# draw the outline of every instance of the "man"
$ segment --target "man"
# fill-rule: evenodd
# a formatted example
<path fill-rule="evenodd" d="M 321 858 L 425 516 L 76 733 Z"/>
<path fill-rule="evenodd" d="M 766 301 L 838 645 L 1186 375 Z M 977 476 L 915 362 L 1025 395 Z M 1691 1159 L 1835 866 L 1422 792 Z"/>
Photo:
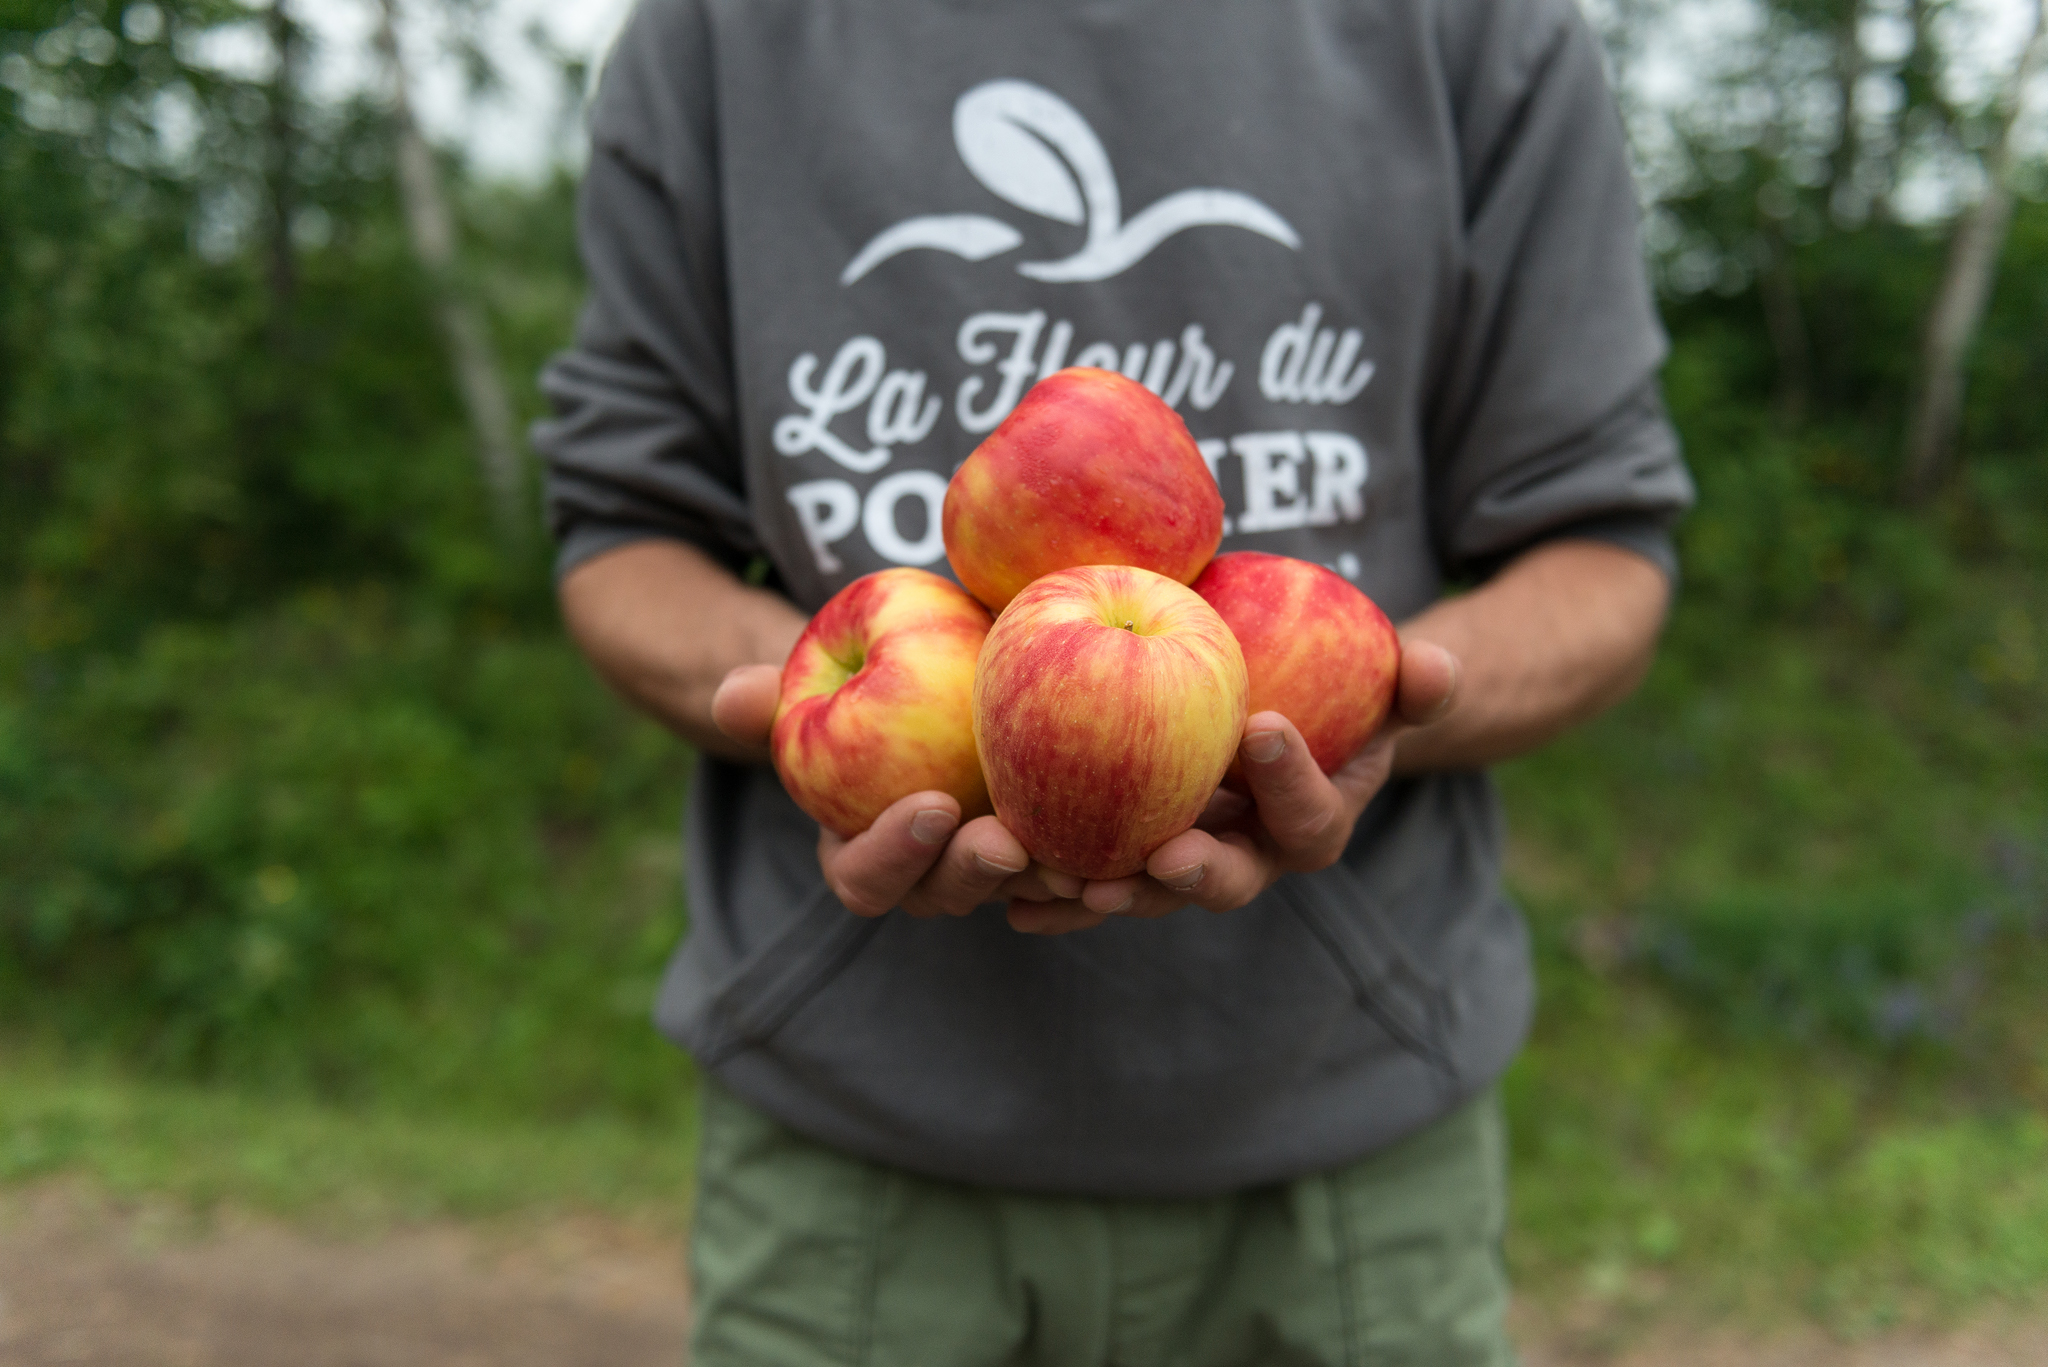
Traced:
<path fill-rule="evenodd" d="M 655 1016 L 707 1073 L 694 1256 L 697 1363 L 994 1365 L 1506 1362 L 1500 1253 L 1505 1163 L 1491 1086 L 1524 1038 L 1532 997 L 1526 932 L 1498 886 L 1502 824 L 1484 771 L 1623 697 L 1648 666 L 1674 567 L 1667 530 L 1692 493 L 1654 389 L 1662 347 L 1635 240 L 1636 205 L 1595 47 L 1568 0 L 1302 0 L 1298 2 L 646 0 L 613 54 L 595 112 L 581 228 L 593 292 L 574 347 L 549 366 L 546 449 L 566 620 L 604 677 L 704 752 L 687 826 L 692 928 L 663 985 Z M 1404 629 L 1396 722 L 1329 779 L 1282 716 L 1251 717 L 1240 752 L 1256 799 L 1256 835 L 1191 831 L 1164 845 L 1139 877 L 1087 885 L 1040 869 L 992 816 L 967 822 L 943 794 L 909 794 L 852 841 L 818 834 L 762 764 L 778 666 L 812 610 L 857 575 L 895 563 L 944 569 L 937 514 L 949 472 L 1035 380 L 1068 363 L 1122 369 L 1181 411 L 1227 499 L 1225 546 L 1315 559 L 1360 584 Z"/>

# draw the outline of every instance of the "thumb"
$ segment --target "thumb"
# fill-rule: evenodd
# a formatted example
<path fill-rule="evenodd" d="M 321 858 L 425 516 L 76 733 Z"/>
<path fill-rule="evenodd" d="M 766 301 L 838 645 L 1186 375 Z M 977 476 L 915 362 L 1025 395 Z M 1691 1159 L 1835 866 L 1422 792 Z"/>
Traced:
<path fill-rule="evenodd" d="M 751 746 L 766 745 L 774 720 L 780 696 L 780 670 L 773 665 L 755 664 L 732 669 L 719 684 L 711 703 L 711 718 L 719 731 L 732 740 Z"/>
<path fill-rule="evenodd" d="M 1440 645 L 1424 640 L 1404 641 L 1390 722 L 1402 726 L 1422 726 L 1438 721 L 1454 708 L 1463 670 L 1459 658 Z"/>

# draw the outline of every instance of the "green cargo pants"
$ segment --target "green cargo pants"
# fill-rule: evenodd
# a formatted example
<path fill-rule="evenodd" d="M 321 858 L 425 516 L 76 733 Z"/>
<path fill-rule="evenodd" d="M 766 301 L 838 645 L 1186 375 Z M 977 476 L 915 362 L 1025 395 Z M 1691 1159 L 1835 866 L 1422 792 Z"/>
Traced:
<path fill-rule="evenodd" d="M 856 1159 L 795 1135 L 706 1079 L 692 1258 L 695 1304 L 691 1367 L 1392 1367 L 1505 1367 L 1515 1361 L 1502 1323 L 1509 1294 L 1500 1255 L 1505 1201 L 1503 1125 L 1491 1092 L 1390 1149 L 1329 1173 L 1225 1196 L 1185 1200 L 1061 1197 L 1008 1192 L 937 1181 Z"/>

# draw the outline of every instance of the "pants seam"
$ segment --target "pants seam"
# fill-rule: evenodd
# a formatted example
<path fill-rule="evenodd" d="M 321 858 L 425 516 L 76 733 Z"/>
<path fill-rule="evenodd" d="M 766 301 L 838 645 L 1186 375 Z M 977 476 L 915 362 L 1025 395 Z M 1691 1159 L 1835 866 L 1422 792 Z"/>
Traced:
<path fill-rule="evenodd" d="M 854 1367 L 871 1367 L 875 1334 L 876 1306 L 879 1290 L 883 1214 L 886 1190 L 891 1178 L 882 1171 L 871 1166 L 861 1216 L 861 1263 L 856 1280 L 852 1342 Z"/>
<path fill-rule="evenodd" d="M 1342 1197 L 1342 1187 L 1333 1174 L 1323 1178 L 1329 1196 L 1335 1261 L 1340 1332 L 1344 1367 L 1360 1367 L 1361 1359 L 1358 1344 L 1357 1313 L 1352 1282 L 1354 1256 L 1350 1224 Z"/>

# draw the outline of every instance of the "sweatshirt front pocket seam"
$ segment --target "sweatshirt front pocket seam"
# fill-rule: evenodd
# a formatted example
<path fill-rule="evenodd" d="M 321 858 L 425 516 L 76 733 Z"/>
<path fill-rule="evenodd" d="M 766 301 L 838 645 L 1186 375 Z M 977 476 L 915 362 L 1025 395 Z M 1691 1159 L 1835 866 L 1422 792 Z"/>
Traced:
<path fill-rule="evenodd" d="M 1448 996 L 1416 963 L 1360 889 L 1349 888 L 1354 905 L 1339 913 L 1323 888 L 1307 886 L 1308 876 L 1283 878 L 1275 890 L 1328 954 L 1348 986 L 1355 1004 L 1373 1019 L 1390 1038 L 1429 1067 L 1447 1093 L 1455 1093 L 1463 1081 L 1447 1043 Z"/>
<path fill-rule="evenodd" d="M 719 988 L 706 1014 L 714 1035 L 699 1052 L 699 1063 L 712 1069 L 742 1050 L 770 1039 L 796 1012 L 844 970 L 878 932 L 883 918 L 859 918 L 839 904 L 828 889 L 822 888 L 785 928 L 760 948 Z"/>

